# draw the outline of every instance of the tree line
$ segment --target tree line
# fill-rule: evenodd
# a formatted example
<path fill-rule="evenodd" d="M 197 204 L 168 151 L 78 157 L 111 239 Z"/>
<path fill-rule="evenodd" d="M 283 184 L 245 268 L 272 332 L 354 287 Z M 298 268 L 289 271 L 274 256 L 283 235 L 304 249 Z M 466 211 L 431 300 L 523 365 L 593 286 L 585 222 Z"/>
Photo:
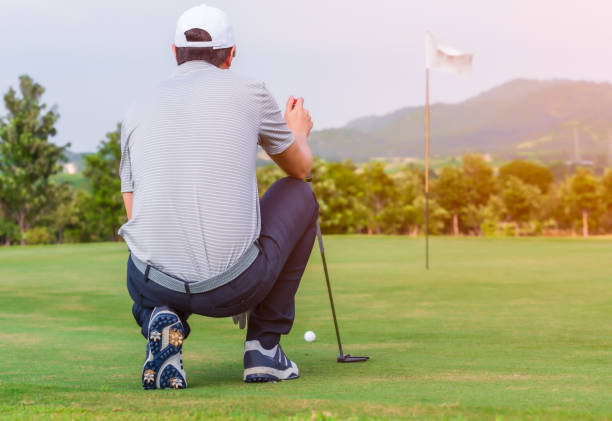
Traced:
<path fill-rule="evenodd" d="M 49 109 L 40 101 L 45 89 L 27 76 L 20 76 L 19 93 L 12 88 L 3 96 L 7 115 L 0 117 L 0 242 L 5 245 L 103 241 L 119 241 L 117 231 L 126 220 L 122 202 L 118 172 L 120 157 L 120 125 L 106 135 L 95 153 L 86 156 L 83 174 L 87 181 L 85 189 L 57 179 L 68 145 L 58 146 L 49 141 L 56 133 L 55 124 L 60 115 L 55 108 Z M 597 177 L 589 168 L 580 168 L 560 179 L 555 180 L 551 169 L 541 164 L 517 160 L 494 169 L 481 155 L 465 154 L 457 165 L 447 165 L 431 173 L 429 231 L 434 234 L 473 235 L 493 235 L 600 234 L 612 232 L 612 169 Z M 316 160 L 312 171 L 315 193 L 319 201 L 321 227 L 324 233 L 400 234 L 420 235 L 425 227 L 424 170 L 417 165 L 392 166 L 378 160 L 359 165 L 350 161 L 332 162 Z M 277 166 L 269 165 L 258 168 L 257 175 L 260 194 L 284 174 Z"/>
<path fill-rule="evenodd" d="M 545 235 L 583 235 L 612 233 L 612 169 L 608 169 L 603 176 L 598 177 L 588 168 L 576 168 L 573 173 L 555 181 L 549 168 L 541 164 L 519 160 L 509 162 L 495 169 L 481 155 L 465 154 L 457 166 L 447 165 L 430 174 L 429 231 L 433 234 L 490 236 Z M 320 203 L 320 221 L 323 232 L 331 233 L 398 234 L 420 235 L 425 229 L 425 175 L 423 169 L 416 165 L 410 166 L 392 167 L 384 162 L 370 162 L 359 166 L 349 161 L 339 163 L 316 161 L 313 171 L 314 190 Z M 281 175 L 276 167 L 265 167 L 257 171 L 262 190 Z"/>

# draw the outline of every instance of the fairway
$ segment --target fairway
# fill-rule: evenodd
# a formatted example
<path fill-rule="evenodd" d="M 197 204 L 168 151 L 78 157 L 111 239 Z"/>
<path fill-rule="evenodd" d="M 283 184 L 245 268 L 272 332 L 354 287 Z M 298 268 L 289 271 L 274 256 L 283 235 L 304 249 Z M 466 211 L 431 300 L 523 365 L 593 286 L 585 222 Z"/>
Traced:
<path fill-rule="evenodd" d="M 404 237 L 364 236 L 327 236 L 326 251 L 345 352 L 372 357 L 368 363 L 336 364 L 337 348 L 320 258 L 316 245 L 298 295 L 294 330 L 282 342 L 284 350 L 300 367 L 301 379 L 277 384 L 246 384 L 242 382 L 242 353 L 244 334 L 229 319 L 191 318 L 192 334 L 184 345 L 184 362 L 190 389 L 182 391 L 141 391 L 140 379 L 146 344 L 131 316 L 131 303 L 125 285 L 126 245 L 119 243 L 0 248 L 0 418 L 12 419 L 53 416 L 59 419 L 108 417 L 150 419 L 183 419 L 188 415 L 202 419 L 370 419 L 610 419 L 612 415 L 612 239 L 488 238 L 431 238 L 431 271 L 424 271 L 424 239 Z M 314 330 L 318 340 L 309 344 L 302 339 L 305 330 Z"/>

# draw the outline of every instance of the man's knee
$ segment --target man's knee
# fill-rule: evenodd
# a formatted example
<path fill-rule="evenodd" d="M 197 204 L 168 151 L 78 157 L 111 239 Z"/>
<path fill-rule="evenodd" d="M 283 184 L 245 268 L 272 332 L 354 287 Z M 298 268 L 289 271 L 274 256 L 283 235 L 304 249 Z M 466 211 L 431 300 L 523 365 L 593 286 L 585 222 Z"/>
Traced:
<path fill-rule="evenodd" d="M 279 179 L 272 184 L 271 188 L 292 189 L 290 190 L 298 189 L 302 189 L 305 185 L 305 187 L 309 188 L 309 184 L 302 180 L 297 178 L 286 176 L 286 177 Z"/>
<path fill-rule="evenodd" d="M 275 201 L 281 198 L 284 200 L 290 200 L 293 206 L 298 207 L 295 211 L 299 212 L 303 215 L 312 216 L 313 220 L 318 217 L 319 205 L 312 189 L 311 183 L 292 177 L 285 177 L 278 180 L 269 188 L 264 197 L 270 195 L 267 199 Z"/>
<path fill-rule="evenodd" d="M 295 190 L 298 194 L 304 204 L 305 211 L 314 218 L 318 218 L 319 205 L 315 195 L 312 188 L 311 182 L 307 182 L 291 177 L 286 177 L 281 180 L 288 180 L 284 182 L 290 184 L 291 188 Z"/>

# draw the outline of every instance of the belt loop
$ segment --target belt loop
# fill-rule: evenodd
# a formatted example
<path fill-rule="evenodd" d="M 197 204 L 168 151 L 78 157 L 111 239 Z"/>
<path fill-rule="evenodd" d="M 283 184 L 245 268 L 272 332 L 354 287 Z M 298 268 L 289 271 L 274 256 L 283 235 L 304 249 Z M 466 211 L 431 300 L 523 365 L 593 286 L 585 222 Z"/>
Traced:
<path fill-rule="evenodd" d="M 187 293 L 190 297 L 191 295 L 191 293 L 189 285 L 186 281 L 184 284 L 186 294 Z"/>
<path fill-rule="evenodd" d="M 144 273 L 144 281 L 145 283 L 148 282 L 149 278 L 150 277 L 148 277 L 151 266 L 152 265 L 147 265 L 146 269 Z"/>

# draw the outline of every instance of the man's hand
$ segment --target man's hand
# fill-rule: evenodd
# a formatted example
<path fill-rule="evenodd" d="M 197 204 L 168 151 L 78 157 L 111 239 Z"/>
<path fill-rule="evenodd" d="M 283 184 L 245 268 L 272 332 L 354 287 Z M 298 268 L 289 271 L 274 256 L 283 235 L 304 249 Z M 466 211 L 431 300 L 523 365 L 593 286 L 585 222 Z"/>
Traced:
<path fill-rule="evenodd" d="M 308 136 L 313 126 L 309 112 L 303 108 L 304 98 L 295 99 L 292 95 L 287 102 L 285 117 L 286 122 L 295 139 L 294 143 L 288 147 L 285 151 L 279 154 L 271 156 L 275 163 L 290 176 L 300 179 L 305 178 L 310 171 L 312 166 L 313 160 L 312 154 L 307 144 Z"/>
<path fill-rule="evenodd" d="M 309 111 L 303 108 L 304 100 L 302 97 L 295 99 L 292 95 L 288 100 L 286 107 L 286 110 L 284 118 L 289 128 L 295 135 L 304 134 L 308 137 L 313 126 L 313 123 Z"/>

